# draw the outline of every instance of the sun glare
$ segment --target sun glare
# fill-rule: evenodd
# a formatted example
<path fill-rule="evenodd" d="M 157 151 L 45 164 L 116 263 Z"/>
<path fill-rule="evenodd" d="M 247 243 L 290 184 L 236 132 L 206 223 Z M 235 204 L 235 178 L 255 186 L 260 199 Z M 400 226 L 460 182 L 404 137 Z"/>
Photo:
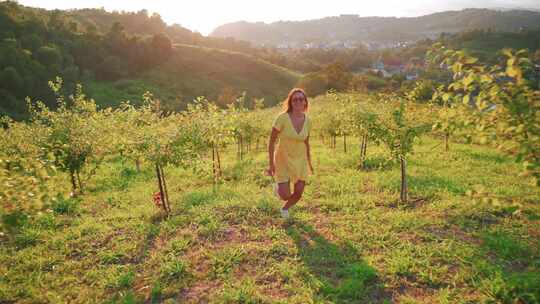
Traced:
<path fill-rule="evenodd" d="M 355 2 L 346 0 L 335 0 L 331 2 L 295 1 L 280 0 L 268 1 L 248 1 L 242 0 L 220 1 L 200 0 L 187 3 L 157 0 L 153 1 L 139 1 L 71 0 L 48 1 L 40 0 L 20 0 L 20 4 L 51 9 L 62 9 L 96 7 L 103 7 L 109 11 L 136 11 L 145 9 L 151 13 L 155 12 L 161 15 L 164 21 L 170 24 L 177 23 L 193 31 L 197 31 L 207 36 L 217 27 L 226 23 L 240 21 L 257 22 L 296 21 L 314 19 L 345 14 L 356 14 L 360 16 L 394 16 L 398 17 L 417 16 L 447 10 L 457 10 L 473 7 L 499 7 L 508 6 L 540 9 L 540 2 L 531 0 L 513 1 L 491 0 L 484 0 L 467 3 L 457 0 L 432 1 L 416 0 L 402 1 L 398 0 L 364 1 Z"/>

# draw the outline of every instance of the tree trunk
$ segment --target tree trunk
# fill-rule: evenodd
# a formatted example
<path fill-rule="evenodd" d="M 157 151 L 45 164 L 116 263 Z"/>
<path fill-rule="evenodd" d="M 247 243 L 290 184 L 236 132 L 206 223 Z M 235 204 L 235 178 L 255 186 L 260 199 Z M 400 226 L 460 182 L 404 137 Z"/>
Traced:
<path fill-rule="evenodd" d="M 213 183 L 216 184 L 217 169 L 216 158 L 216 149 L 214 143 L 212 146 L 212 163 L 213 179 Z"/>
<path fill-rule="evenodd" d="M 344 133 L 343 137 L 344 141 L 344 153 L 347 153 L 347 147 L 346 136 Z"/>
<path fill-rule="evenodd" d="M 140 159 L 138 158 L 136 158 L 135 163 L 137 172 L 140 173 Z"/>
<path fill-rule="evenodd" d="M 369 139 L 367 134 L 363 136 L 365 137 L 364 141 L 364 145 L 363 156 L 364 160 L 365 160 L 367 156 L 367 152 L 368 140 Z"/>
<path fill-rule="evenodd" d="M 167 210 L 167 214 L 170 214 L 171 211 L 170 204 L 167 187 L 166 180 L 163 168 L 160 165 L 159 169 L 160 168 L 162 180 L 165 196 L 166 206 Z"/>
<path fill-rule="evenodd" d="M 74 171 L 70 171 L 71 180 L 72 186 L 72 190 L 74 196 L 76 192 L 77 185 L 75 177 L 75 173 Z"/>
<path fill-rule="evenodd" d="M 240 158 L 240 138 L 241 137 L 237 136 L 237 159 L 239 162 Z"/>
<path fill-rule="evenodd" d="M 242 136 L 240 135 L 238 135 L 238 140 L 237 151 L 238 159 L 240 162 L 243 158 L 242 151 L 242 147 L 243 143 L 242 140 Z"/>
<path fill-rule="evenodd" d="M 219 151 L 219 147 L 217 146 L 216 145 L 216 150 L 217 164 L 217 168 L 218 176 L 220 176 L 221 178 L 222 172 L 221 167 L 221 163 Z"/>
<path fill-rule="evenodd" d="M 76 172 L 79 188 L 81 193 L 83 193 L 83 188 L 81 178 L 80 179 L 80 174 L 79 170 L 76 170 Z"/>
<path fill-rule="evenodd" d="M 449 132 L 445 132 L 445 151 L 448 152 L 449 150 L 449 139 L 450 135 Z"/>
<path fill-rule="evenodd" d="M 407 178 L 406 175 L 406 162 L 404 156 L 400 156 L 401 174 L 401 191 L 400 198 L 402 202 L 406 203 L 408 198 Z"/>
<path fill-rule="evenodd" d="M 158 181 L 158 186 L 159 188 L 161 201 L 162 207 L 167 215 L 168 215 L 168 208 L 167 210 L 165 199 L 166 201 L 164 189 L 162 181 L 161 171 L 159 166 L 160 165 L 156 163 L 156 173 Z"/>
<path fill-rule="evenodd" d="M 362 160 L 364 163 L 367 157 L 367 150 L 368 140 L 368 136 L 366 133 L 363 137 L 363 145 L 362 156 Z"/>
<path fill-rule="evenodd" d="M 365 155 L 364 154 L 365 139 L 365 135 L 363 135 L 361 139 L 360 150 L 360 168 L 364 168 Z"/>

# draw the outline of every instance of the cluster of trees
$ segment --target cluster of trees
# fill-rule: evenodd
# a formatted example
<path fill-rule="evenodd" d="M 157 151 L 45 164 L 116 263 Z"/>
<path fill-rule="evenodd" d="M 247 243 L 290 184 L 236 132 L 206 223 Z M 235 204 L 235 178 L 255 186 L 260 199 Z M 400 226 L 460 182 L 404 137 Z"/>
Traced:
<path fill-rule="evenodd" d="M 351 151 L 358 152 L 358 169 L 364 169 L 367 158 L 368 146 L 373 144 L 385 146 L 389 153 L 390 159 L 400 164 L 401 174 L 400 200 L 406 204 L 409 197 L 407 179 L 407 157 L 413 150 L 416 139 L 430 130 L 433 123 L 435 123 L 433 109 L 424 105 L 415 103 L 403 96 L 385 93 L 368 95 L 361 95 L 341 94 L 330 91 L 326 96 L 326 104 L 317 107 L 309 115 L 314 119 L 317 133 L 324 143 L 333 149 L 337 149 L 337 138 L 342 136 L 343 152 Z M 360 139 L 360 147 L 351 149 L 346 140 L 351 137 Z"/>
<path fill-rule="evenodd" d="M 312 95 L 316 95 L 323 94 L 329 90 L 335 90 L 339 92 L 345 92 L 349 91 L 362 92 L 391 91 L 400 90 L 403 84 L 412 85 L 412 82 L 406 82 L 405 76 L 401 74 L 397 74 L 390 77 L 386 78 L 380 73 L 369 70 L 363 73 L 354 73 L 347 70 L 344 64 L 338 62 L 324 66 L 320 71 L 305 74 L 299 81 L 296 86 L 304 88 Z"/>
<path fill-rule="evenodd" d="M 504 48 L 525 49 L 529 51 L 530 55 L 534 57 L 534 54 L 540 50 L 540 41 L 538 38 L 540 35 L 540 29 L 527 29 L 517 32 L 509 32 L 493 31 L 489 29 L 474 29 L 450 35 L 442 35 L 437 41 L 453 49 L 460 49 L 465 50 L 471 55 L 478 58 L 482 61 L 492 64 L 500 63 L 504 59 L 504 55 L 499 51 Z M 538 57 L 537 61 L 540 61 L 540 57 Z"/>
<path fill-rule="evenodd" d="M 304 73 L 314 72 L 320 70 L 325 66 L 339 61 L 349 71 L 359 71 L 363 69 L 371 67 L 376 57 L 376 53 L 368 51 L 365 47 L 357 47 L 350 49 L 329 49 L 317 48 L 299 49 L 279 50 L 271 48 L 261 48 L 257 55 L 263 59 L 275 64 L 286 67 L 290 69 Z"/>
<path fill-rule="evenodd" d="M 102 34 L 93 27 L 84 32 L 79 32 L 77 23 L 68 18 L 65 13 L 58 11 L 30 10 L 11 2 L 0 3 L 0 23 L 2 27 L 0 34 L 0 100 L 0 113 L 19 118 L 26 116 L 24 102 L 25 96 L 33 96 L 43 100 L 47 106 L 55 106 L 54 98 L 47 86 L 47 81 L 60 74 L 64 80 L 64 89 L 73 91 L 76 83 L 82 79 L 96 79 L 110 80 L 133 75 L 163 62 L 172 52 L 172 41 L 164 34 L 156 34 L 147 37 L 127 36 L 121 23 L 114 23 L 107 33 Z"/>
<path fill-rule="evenodd" d="M 540 93 L 536 80 L 526 76 L 534 69 L 528 50 L 515 51 L 507 49 L 501 51 L 505 58 L 499 65 L 487 65 L 462 51 L 449 50 L 440 44 L 435 44 L 429 52 L 429 59 L 432 63 L 449 72 L 452 76 L 450 81 L 442 83 L 421 80 L 409 91 L 402 95 L 390 94 L 373 95 L 365 98 L 373 101 L 359 100 L 348 95 L 330 94 L 331 102 L 314 114 L 319 133 L 332 148 L 336 148 L 336 137 L 343 137 L 344 150 L 347 151 L 347 137 L 354 136 L 361 139 L 359 167 L 363 167 L 369 142 L 383 144 L 387 147 L 393 159 L 400 163 L 401 171 L 401 200 L 406 202 L 408 197 L 406 167 L 407 156 L 413 149 L 415 138 L 431 130 L 434 136 L 443 138 L 445 151 L 450 150 L 450 141 L 472 142 L 491 145 L 505 153 L 514 156 L 523 166 L 523 176 L 531 176 L 540 187 L 540 132 L 539 99 Z"/>
<path fill-rule="evenodd" d="M 220 152 L 230 145 L 236 146 L 238 160 L 242 160 L 246 154 L 263 146 L 261 139 L 267 131 L 260 122 L 268 119 L 269 115 L 262 110 L 262 99 L 255 102 L 256 111 L 247 111 L 245 94 L 223 109 L 202 97 L 184 111 L 175 113 L 162 111 L 161 102 L 148 93 L 143 96 L 143 106 L 136 107 L 127 102 L 116 109 L 98 109 L 94 101 L 86 97 L 81 86 L 77 85 L 74 93 L 67 98 L 63 95 L 62 80 L 58 78 L 48 83 L 57 101 L 56 109 L 51 109 L 41 101 L 29 102 L 30 121 L 17 122 L 5 117 L 1 119 L 4 129 L 0 129 L 0 182 L 3 186 L 0 192 L 0 221 L 8 228 L 15 229 L 26 217 L 51 206 L 57 197 L 62 197 L 69 190 L 72 196 L 84 194 L 86 184 L 106 158 L 112 156 L 121 157 L 130 162 L 139 170 L 142 165 L 150 166 L 155 172 L 163 210 L 167 213 L 171 212 L 167 189 L 166 167 L 191 167 L 203 174 L 212 174 L 215 183 L 221 182 L 221 171 Z M 59 180 L 51 181 L 51 177 L 57 177 L 64 173 L 71 186 L 71 190 L 58 188 Z"/>
<path fill-rule="evenodd" d="M 254 55 L 259 54 L 260 50 L 250 47 L 249 43 L 229 38 L 225 39 L 206 37 L 188 30 L 178 25 L 167 26 L 158 14 L 150 14 L 144 10 L 135 13 L 127 12 L 107 12 L 102 9 L 89 9 L 64 11 L 58 10 L 49 11 L 26 7 L 10 1 L 0 3 L 0 90 L 0 113 L 20 120 L 28 117 L 24 100 L 27 95 L 41 99 L 48 107 L 56 107 L 55 98 L 47 86 L 47 82 L 58 75 L 64 79 L 63 89 L 67 92 L 73 91 L 77 82 L 87 83 L 93 80 L 107 84 L 119 79 L 131 79 L 141 77 L 157 69 L 175 53 L 186 53 L 186 48 L 174 49 L 174 44 L 195 45 L 230 50 Z M 219 91 L 204 93 L 217 96 Z M 177 96 L 183 96 L 186 92 L 177 92 Z M 150 74 L 157 82 L 159 77 Z M 167 87 L 168 92 L 176 89 Z"/>
<path fill-rule="evenodd" d="M 515 156 L 517 161 L 522 163 L 525 175 L 530 175 L 534 177 L 540 187 L 540 118 L 540 112 L 538 78 L 532 77 L 534 69 L 533 63 L 527 50 L 516 51 L 504 48 L 501 52 L 504 58 L 500 64 L 492 65 L 484 65 L 475 57 L 468 55 L 464 52 L 449 49 L 440 44 L 435 44 L 430 52 L 430 60 L 436 63 L 440 63 L 453 73 L 453 81 L 448 84 L 442 84 L 432 98 L 443 105 L 440 111 L 441 121 L 435 126 L 444 132 L 446 140 L 458 130 L 467 129 L 467 136 L 477 138 L 480 143 L 491 143 L 502 151 Z"/>

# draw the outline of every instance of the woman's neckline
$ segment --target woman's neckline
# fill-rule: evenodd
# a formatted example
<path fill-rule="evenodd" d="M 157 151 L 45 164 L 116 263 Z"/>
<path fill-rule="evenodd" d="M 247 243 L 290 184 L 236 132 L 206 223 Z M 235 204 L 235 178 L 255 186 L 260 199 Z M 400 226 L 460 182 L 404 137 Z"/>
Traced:
<path fill-rule="evenodd" d="M 300 135 L 304 129 L 305 124 L 306 120 L 306 116 L 307 117 L 305 113 L 301 113 L 303 114 L 304 121 L 303 119 L 301 130 L 299 132 L 295 127 L 294 123 L 293 122 L 293 116 L 292 111 L 291 113 L 287 113 L 289 120 L 293 129 L 297 135 Z"/>

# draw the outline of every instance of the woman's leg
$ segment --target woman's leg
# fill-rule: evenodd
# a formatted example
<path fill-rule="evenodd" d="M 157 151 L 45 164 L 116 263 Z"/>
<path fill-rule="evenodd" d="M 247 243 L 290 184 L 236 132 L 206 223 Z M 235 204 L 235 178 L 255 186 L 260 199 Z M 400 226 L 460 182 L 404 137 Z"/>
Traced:
<path fill-rule="evenodd" d="M 289 200 L 291 196 L 290 189 L 290 183 L 288 180 L 287 182 L 279 183 L 278 184 L 278 193 L 281 198 L 283 201 L 287 201 Z"/>
<path fill-rule="evenodd" d="M 305 181 L 299 180 L 294 185 L 294 191 L 292 195 L 290 195 L 290 196 L 283 208 L 283 209 L 287 210 L 292 206 L 298 202 L 302 196 L 305 186 Z"/>

